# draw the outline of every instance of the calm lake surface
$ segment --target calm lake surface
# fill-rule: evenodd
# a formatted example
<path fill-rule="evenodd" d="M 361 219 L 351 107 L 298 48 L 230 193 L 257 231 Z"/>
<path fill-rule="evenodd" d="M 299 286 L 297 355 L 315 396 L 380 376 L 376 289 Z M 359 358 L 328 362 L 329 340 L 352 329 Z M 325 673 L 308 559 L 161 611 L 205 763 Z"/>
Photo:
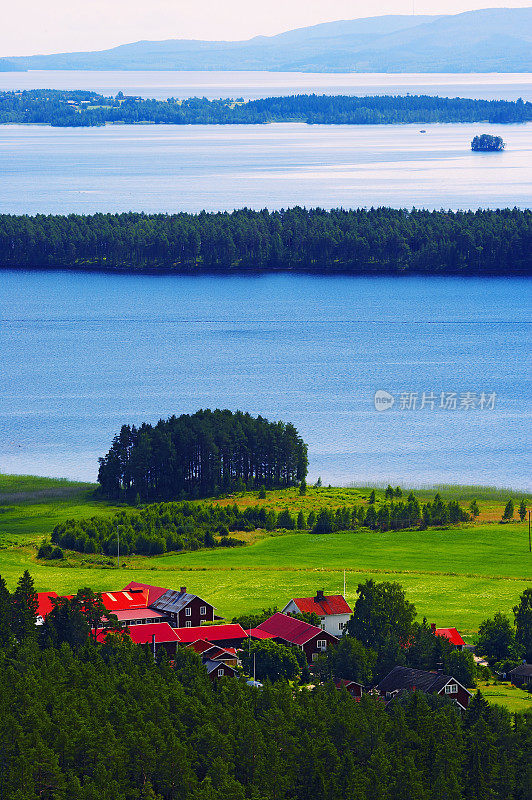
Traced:
<path fill-rule="evenodd" d="M 249 99 L 284 94 L 307 93 L 360 95 L 373 94 L 426 94 L 443 96 L 514 100 L 521 97 L 525 100 L 532 100 L 532 77 L 530 73 L 476 73 L 472 74 L 438 73 L 423 74 L 417 73 L 313 73 L 246 71 L 52 71 L 37 70 L 20 73 L 0 73 L 0 90 L 11 90 L 45 88 L 70 90 L 77 89 L 91 90 L 109 96 L 122 91 L 126 94 L 161 99 L 170 97 L 185 98 L 197 96 L 213 99 L 231 97 Z"/>
<path fill-rule="evenodd" d="M 358 126 L 283 124 L 236 126 L 113 125 L 102 128 L 61 129 L 44 126 L 0 125 L 0 213 L 56 213 L 135 210 L 151 212 L 218 210 L 245 206 L 255 208 L 281 208 L 295 205 L 331 207 L 379 206 L 440 208 L 529 207 L 531 199 L 532 173 L 532 125 L 455 124 Z M 469 146 L 474 135 L 485 132 L 503 136 L 508 148 L 503 153 L 473 153 Z"/>
<path fill-rule="evenodd" d="M 395 483 L 460 482 L 527 487 L 530 472 L 530 374 L 525 357 L 529 329 L 526 308 L 528 285 L 524 279 L 377 278 L 276 275 L 264 277 L 188 277 L 16 272 L 0 272 L 0 467 L 1 471 L 95 479 L 98 456 L 104 454 L 122 422 L 138 423 L 207 407 L 239 408 L 274 419 L 292 420 L 309 445 L 311 480 L 320 475 L 325 482 L 388 481 Z M 373 405 L 376 390 L 387 390 L 396 399 L 393 408 L 378 413 Z M 440 409 L 440 392 L 457 392 L 457 409 Z M 480 408 L 480 393 L 496 394 L 494 408 Z M 460 408 L 461 396 L 469 391 L 474 408 Z M 425 391 L 425 408 L 419 408 Z"/>

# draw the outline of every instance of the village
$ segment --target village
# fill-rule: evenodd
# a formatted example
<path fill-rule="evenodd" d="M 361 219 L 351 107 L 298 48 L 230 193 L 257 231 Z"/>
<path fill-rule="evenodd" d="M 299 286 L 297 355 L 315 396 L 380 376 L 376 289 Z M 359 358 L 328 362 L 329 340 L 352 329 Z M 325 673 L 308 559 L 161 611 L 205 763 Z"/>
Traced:
<path fill-rule="evenodd" d="M 132 581 L 121 590 L 102 592 L 101 601 L 113 624 L 103 614 L 100 626 L 93 629 L 94 640 L 101 643 L 116 632 L 117 626 L 126 630 L 132 642 L 150 650 L 155 658 L 161 648 L 172 661 L 179 647 L 189 648 L 197 654 L 211 680 L 244 677 L 241 656 L 252 642 L 268 640 L 302 652 L 312 676 L 313 667 L 321 656 L 338 644 L 353 612 L 343 595 L 328 595 L 320 588 L 313 597 L 291 598 L 281 610 L 274 613 L 255 627 L 246 629 L 237 623 L 225 623 L 211 603 L 182 586 L 177 590 Z M 454 677 L 440 670 L 428 671 L 397 665 L 375 685 L 369 685 L 347 678 L 334 678 L 335 685 L 358 700 L 365 692 L 381 697 L 385 703 L 406 692 L 417 691 L 450 699 L 464 712 L 468 707 L 473 694 Z M 59 597 L 56 592 L 38 593 L 37 625 L 42 625 Z M 430 628 L 436 636 L 445 638 L 454 649 L 461 650 L 467 646 L 456 628 L 437 628 L 433 623 Z M 515 683 L 532 680 L 525 666 L 516 669 Z M 319 627 L 300 618 L 306 615 L 320 618 Z M 246 682 L 260 689 L 262 684 L 252 674 Z"/>

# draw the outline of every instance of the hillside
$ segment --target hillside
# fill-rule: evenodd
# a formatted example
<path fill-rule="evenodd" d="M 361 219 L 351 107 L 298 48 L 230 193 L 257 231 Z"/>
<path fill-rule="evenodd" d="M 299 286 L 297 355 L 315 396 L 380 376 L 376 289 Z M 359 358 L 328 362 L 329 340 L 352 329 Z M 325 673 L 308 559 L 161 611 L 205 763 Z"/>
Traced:
<path fill-rule="evenodd" d="M 531 71 L 532 8 L 512 9 L 502 8 L 467 12 L 455 15 L 437 16 L 390 15 L 322 24 L 267 37 L 260 36 L 246 41 L 208 41 L 177 39 L 161 41 L 141 41 L 95 52 L 67 53 L 11 58 L 10 62 L 20 69 L 89 70 L 255 70 L 321 72 L 523 72 Z"/>

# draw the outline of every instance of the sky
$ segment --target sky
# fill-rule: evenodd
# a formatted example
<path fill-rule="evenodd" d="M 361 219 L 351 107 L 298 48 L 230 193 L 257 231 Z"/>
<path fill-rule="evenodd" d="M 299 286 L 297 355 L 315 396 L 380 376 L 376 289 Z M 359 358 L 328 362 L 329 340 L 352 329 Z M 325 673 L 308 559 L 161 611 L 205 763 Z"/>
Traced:
<path fill-rule="evenodd" d="M 180 38 L 211 39 L 246 39 L 256 35 L 272 35 L 283 31 L 329 21 L 390 14 L 411 14 L 414 1 L 416 14 L 434 14 L 457 13 L 474 9 L 503 6 L 501 0 L 405 0 L 333 0 L 207 0 L 0 0 L 3 6 L 0 29 L 0 56 L 21 55 L 103 49 L 125 43 L 146 39 L 154 40 Z M 512 0 L 507 7 L 529 7 L 531 0 Z"/>

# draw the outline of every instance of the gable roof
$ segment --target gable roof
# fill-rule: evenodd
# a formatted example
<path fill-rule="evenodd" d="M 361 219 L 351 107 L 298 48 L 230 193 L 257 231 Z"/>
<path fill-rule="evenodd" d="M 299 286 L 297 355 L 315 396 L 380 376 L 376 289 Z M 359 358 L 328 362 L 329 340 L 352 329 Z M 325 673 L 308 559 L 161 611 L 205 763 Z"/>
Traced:
<path fill-rule="evenodd" d="M 294 598 L 292 602 L 296 604 L 301 613 L 315 613 L 319 616 L 328 616 L 342 614 L 352 614 L 352 610 L 342 595 L 324 595 L 323 599 L 318 601 L 316 597 L 306 598 Z"/>
<path fill-rule="evenodd" d="M 146 608 L 148 603 L 148 592 L 144 589 L 127 589 L 123 590 L 102 592 L 102 602 L 106 609 L 111 612 L 122 611 L 129 609 L 135 609 Z"/>
<path fill-rule="evenodd" d="M 180 591 L 168 589 L 165 593 L 161 595 L 154 601 L 149 603 L 151 606 L 161 611 L 165 611 L 173 613 L 177 613 L 187 606 L 190 602 L 196 598 L 207 605 L 212 605 L 196 595 L 188 593 L 185 591 Z"/>
<path fill-rule="evenodd" d="M 203 653 L 205 651 L 212 649 L 213 647 L 212 643 L 207 641 L 203 639 L 198 639 L 198 640 L 190 643 L 186 643 L 186 646 L 191 648 L 195 652 L 199 654 Z"/>
<path fill-rule="evenodd" d="M 203 663 L 209 675 L 215 670 L 221 668 L 231 670 L 234 675 L 235 668 L 221 661 L 215 661 L 207 660 Z"/>
<path fill-rule="evenodd" d="M 452 676 L 440 673 L 421 670 L 400 666 L 396 666 L 379 683 L 377 687 L 380 692 L 405 690 L 407 691 L 415 689 L 428 693 L 437 693 L 443 689 L 449 682 L 458 683 Z"/>
<path fill-rule="evenodd" d="M 303 645 L 318 635 L 327 636 L 332 637 L 319 627 L 310 624 L 301 620 L 291 617 L 280 612 L 276 612 L 274 615 L 257 626 L 258 629 L 289 642 L 293 644 Z"/>
<path fill-rule="evenodd" d="M 147 605 L 151 605 L 157 600 L 164 594 L 168 591 L 166 587 L 159 587 L 147 584 L 139 583 L 135 581 L 131 581 L 124 589 L 126 590 L 135 589 L 143 589 L 148 591 L 148 600 Z"/>
<path fill-rule="evenodd" d="M 464 646 L 465 642 L 464 641 L 459 633 L 456 628 L 435 628 L 435 635 L 438 636 L 443 637 L 448 639 L 452 645 L 457 646 Z"/>
<path fill-rule="evenodd" d="M 508 674 L 512 676 L 532 676 L 532 664 L 524 663 L 515 668 L 511 670 Z"/>
<path fill-rule="evenodd" d="M 227 624 L 223 625 L 208 625 L 185 628 L 179 628 L 179 637 L 182 643 L 193 643 L 199 640 L 204 640 L 212 644 L 218 641 L 237 639 L 243 640 L 247 638 L 246 631 L 238 624 Z"/>
<path fill-rule="evenodd" d="M 156 643 L 180 642 L 180 637 L 174 629 L 167 623 L 154 623 L 152 624 L 145 624 L 137 626 L 132 626 L 129 630 L 130 639 L 137 644 L 151 644 L 153 635 Z M 96 638 L 98 642 L 103 642 L 108 634 L 113 632 L 109 630 L 99 628 L 96 633 Z"/>
<path fill-rule="evenodd" d="M 37 593 L 38 607 L 37 612 L 37 616 L 42 618 L 44 620 L 53 608 L 50 598 L 56 599 L 58 596 L 56 592 L 46 592 L 42 593 Z"/>
<path fill-rule="evenodd" d="M 345 679 L 341 678 L 343 679 L 338 679 L 334 680 L 334 685 L 335 683 L 336 688 L 340 688 L 344 687 L 347 689 L 352 686 L 359 686 L 364 689 L 364 685 L 356 681 L 349 679 Z"/>

